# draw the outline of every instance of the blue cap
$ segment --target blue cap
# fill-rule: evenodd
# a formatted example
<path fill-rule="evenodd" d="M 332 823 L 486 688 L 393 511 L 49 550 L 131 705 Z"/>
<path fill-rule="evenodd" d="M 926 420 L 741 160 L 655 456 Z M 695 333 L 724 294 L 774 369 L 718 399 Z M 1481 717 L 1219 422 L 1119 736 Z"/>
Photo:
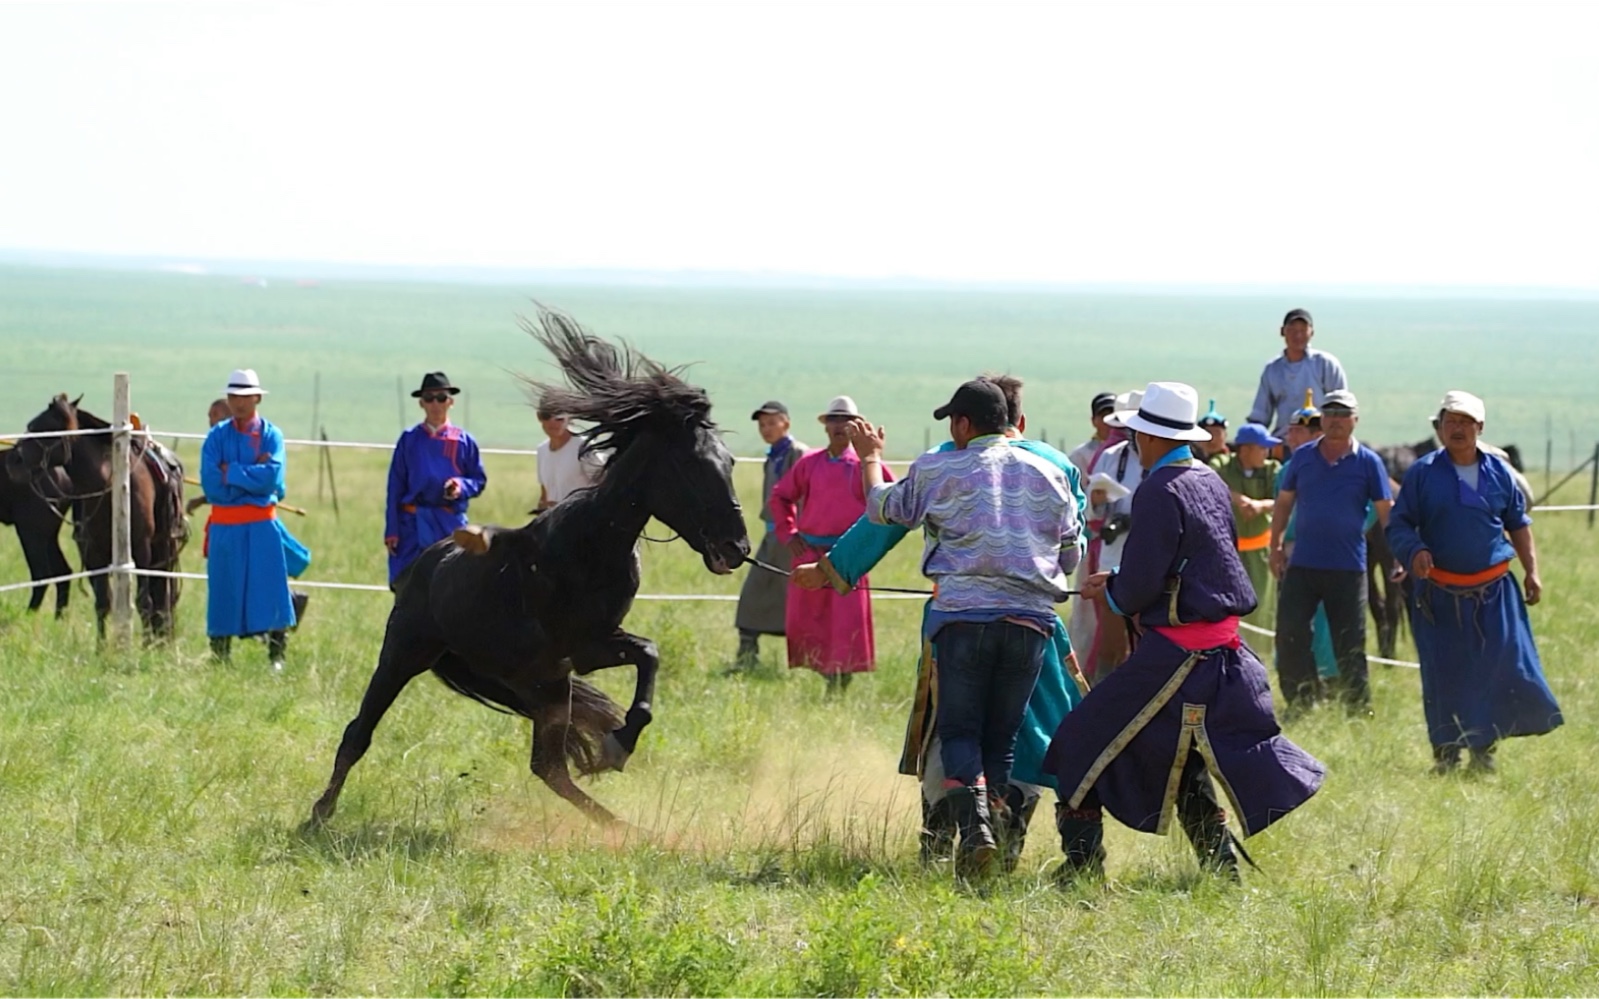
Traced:
<path fill-rule="evenodd" d="M 1257 445 L 1265 447 L 1273 447 L 1282 443 L 1281 439 L 1270 435 L 1266 427 L 1256 423 L 1245 423 L 1239 430 L 1234 442 L 1234 446 L 1247 445 Z"/>
<path fill-rule="evenodd" d="M 1227 427 L 1227 419 L 1216 408 L 1215 400 L 1211 399 L 1209 410 L 1196 421 L 1198 426 L 1204 428 L 1219 426 Z"/>

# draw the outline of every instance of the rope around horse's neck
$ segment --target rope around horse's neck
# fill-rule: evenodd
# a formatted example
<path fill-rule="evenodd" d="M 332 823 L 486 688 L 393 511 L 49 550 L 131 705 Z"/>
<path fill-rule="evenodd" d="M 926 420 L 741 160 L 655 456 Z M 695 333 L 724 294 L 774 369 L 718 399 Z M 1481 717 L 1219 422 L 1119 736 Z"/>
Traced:
<path fill-rule="evenodd" d="M 857 588 L 871 591 L 933 596 L 934 590 L 904 588 L 884 586 L 869 586 Z M 785 577 L 791 577 L 793 573 L 750 556 L 745 556 L 745 562 L 772 573 Z M 1080 595 L 1078 590 L 1065 590 L 1066 595 L 1071 596 Z"/>
<path fill-rule="evenodd" d="M 857 587 L 856 588 L 879 592 L 885 592 L 932 596 L 934 591 L 927 589 L 916 589 L 881 586 Z M 792 577 L 792 572 L 765 562 L 751 556 L 745 556 L 745 562 L 749 564 L 784 577 Z"/>

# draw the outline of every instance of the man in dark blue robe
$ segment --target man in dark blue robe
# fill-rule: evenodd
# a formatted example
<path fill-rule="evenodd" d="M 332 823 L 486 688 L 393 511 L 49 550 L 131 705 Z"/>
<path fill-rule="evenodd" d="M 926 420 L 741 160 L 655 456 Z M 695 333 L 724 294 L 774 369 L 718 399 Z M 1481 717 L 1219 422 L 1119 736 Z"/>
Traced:
<path fill-rule="evenodd" d="M 424 420 L 403 433 L 395 446 L 388 478 L 385 524 L 385 544 L 389 552 L 389 572 L 391 589 L 402 572 L 427 548 L 467 524 L 468 502 L 482 493 L 487 480 L 476 441 L 466 431 L 450 422 L 448 414 L 458 390 L 443 371 L 425 374 L 420 388 L 412 393 L 425 413 Z"/>
<path fill-rule="evenodd" d="M 1138 434 L 1139 457 L 1150 473 L 1134 495 L 1130 531 L 1119 570 L 1092 575 L 1082 588 L 1085 596 L 1105 595 L 1113 612 L 1136 621 L 1141 633 L 1130 659 L 1091 690 L 1081 706 L 1066 715 L 1051 741 L 1044 767 L 1055 775 L 1065 807 L 1059 815 L 1068 876 L 1104 871 L 1102 809 L 1133 829 L 1164 835 L 1174 811 L 1205 868 L 1236 874 L 1237 860 L 1212 781 L 1220 783 L 1247 837 L 1260 831 L 1314 795 L 1325 775 L 1320 763 L 1283 737 L 1274 717 L 1267 674 L 1252 650 L 1238 639 L 1238 618 L 1254 609 L 1257 599 L 1238 553 L 1229 490 L 1213 471 L 1194 460 L 1186 443 L 1209 437 L 1197 424 L 1198 398 L 1189 385 L 1160 382 L 1150 384 L 1137 415 L 1123 421 Z"/>

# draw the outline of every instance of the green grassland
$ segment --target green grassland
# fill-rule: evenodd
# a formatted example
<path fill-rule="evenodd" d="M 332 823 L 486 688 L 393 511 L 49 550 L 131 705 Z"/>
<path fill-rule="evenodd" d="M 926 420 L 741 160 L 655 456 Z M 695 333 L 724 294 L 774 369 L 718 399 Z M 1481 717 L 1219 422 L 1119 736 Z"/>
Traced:
<path fill-rule="evenodd" d="M 1374 668 L 1376 719 L 1352 722 L 1335 711 L 1312 713 L 1289 733 L 1329 766 L 1327 785 L 1306 807 L 1248 843 L 1262 869 L 1234 888 L 1200 877 L 1182 841 L 1111 829 L 1108 883 L 1062 891 L 1050 879 L 1058 847 L 1042 822 L 1016 875 L 969 887 L 915 862 L 916 786 L 893 771 L 911 688 L 919 606 L 912 600 L 876 604 L 880 669 L 832 704 L 814 674 L 788 672 L 770 643 L 756 675 L 723 677 L 736 643 L 730 603 L 639 603 L 628 625 L 661 643 L 657 717 L 626 772 L 597 779 L 590 790 L 631 824 L 624 830 L 594 829 L 527 774 L 528 724 L 487 710 L 422 677 L 399 697 L 323 832 L 299 831 L 374 663 L 389 602 L 384 594 L 318 591 L 281 676 L 249 642 L 223 667 L 205 658 L 202 583 L 189 584 L 174 646 L 98 655 L 85 594 L 64 623 L 24 614 L 24 593 L 0 594 L 0 994 L 1026 995 L 1031 994 L 1595 994 L 1599 981 L 1599 790 L 1592 777 L 1599 690 L 1589 668 L 1599 635 L 1599 536 L 1575 513 L 1539 520 L 1547 597 L 1532 617 L 1568 725 L 1549 736 L 1507 744 L 1497 776 L 1430 778 L 1415 670 Z M 382 454 L 339 453 L 340 519 L 315 492 L 311 453 L 292 452 L 291 497 L 312 510 L 291 525 L 317 552 L 309 578 L 380 582 Z M 679 542 L 645 546 L 645 593 L 733 593 L 738 579 L 715 577 Z M 527 458 L 491 458 L 489 492 L 473 506 L 477 520 L 516 523 L 536 490 Z M 915 546 L 904 545 L 876 580 L 915 586 Z M 0 546 L 0 580 L 25 575 L 15 545 Z M 758 468 L 741 465 L 737 481 L 747 509 L 754 510 Z M 601 682 L 617 698 L 632 687 L 628 670 Z"/>
<path fill-rule="evenodd" d="M 1027 378 L 1032 432 L 1072 443 L 1087 435 L 1086 402 L 1096 390 L 1125 390 L 1159 378 L 1187 380 L 1237 422 L 1250 407 L 1262 364 L 1281 346 L 1276 327 L 1287 308 L 1304 304 L 1317 316 L 1317 346 L 1339 355 L 1363 404 L 1361 435 L 1370 441 L 1412 441 L 1427 435 L 1427 420 L 1446 388 L 1471 388 L 1488 399 L 1491 441 L 1520 443 L 1537 466 L 1552 435 L 1557 468 L 1591 453 L 1599 423 L 1599 399 L 1590 390 L 1599 367 L 1599 301 L 1298 298 L 958 291 L 806 290 L 322 282 L 317 288 L 276 281 L 254 288 L 233 277 L 0 266 L 0 343 L 6 344 L 8 392 L 0 400 L 0 431 L 20 429 L 54 391 L 84 392 L 87 407 L 108 412 L 112 372 L 131 372 L 135 408 L 155 428 L 201 430 L 204 409 L 234 366 L 255 367 L 272 390 L 266 412 L 293 437 L 313 434 L 313 390 L 320 376 L 319 421 L 334 439 L 388 441 L 417 413 L 408 396 L 396 402 L 396 377 L 408 394 L 424 371 L 442 368 L 467 389 L 455 416 L 488 445 L 529 448 L 540 438 L 521 385 L 510 373 L 549 374 L 537 347 L 516 328 L 516 317 L 533 313 L 533 298 L 567 311 L 603 335 L 624 336 L 671 365 L 694 362 L 692 378 L 709 389 L 736 453 L 758 455 L 762 446 L 745 418 L 758 403 L 775 395 L 793 406 L 803 438 L 811 415 L 842 391 L 855 396 L 867 414 L 889 427 L 891 452 L 907 457 L 941 435 L 929 415 L 959 381 L 983 370 L 1009 371 Z"/>

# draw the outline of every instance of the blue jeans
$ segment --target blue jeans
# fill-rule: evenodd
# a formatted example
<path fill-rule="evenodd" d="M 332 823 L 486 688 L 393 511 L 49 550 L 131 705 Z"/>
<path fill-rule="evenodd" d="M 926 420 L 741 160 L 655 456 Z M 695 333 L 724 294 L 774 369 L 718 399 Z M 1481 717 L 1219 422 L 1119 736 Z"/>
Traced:
<path fill-rule="evenodd" d="M 997 621 L 988 623 L 950 623 L 941 628 L 934 640 L 938 686 L 936 724 L 945 776 L 972 787 L 984 775 L 990 788 L 1001 789 L 1009 780 L 1016 739 L 1027 704 L 1041 668 L 1046 636 L 1019 624 Z"/>

